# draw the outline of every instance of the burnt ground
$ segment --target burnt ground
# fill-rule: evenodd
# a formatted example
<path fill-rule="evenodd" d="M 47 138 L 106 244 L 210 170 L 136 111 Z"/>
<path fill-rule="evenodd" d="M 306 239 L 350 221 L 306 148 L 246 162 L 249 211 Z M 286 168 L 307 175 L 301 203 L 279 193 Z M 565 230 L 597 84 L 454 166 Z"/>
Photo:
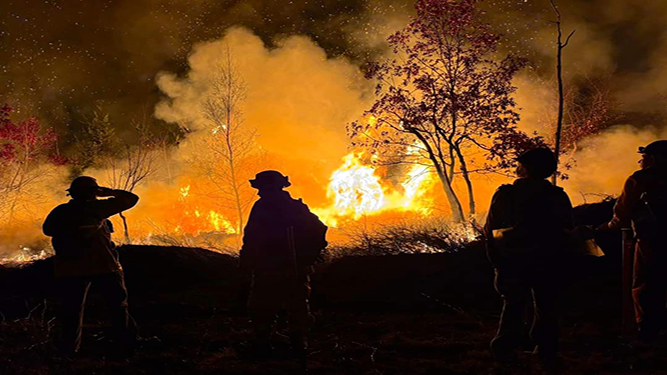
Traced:
<path fill-rule="evenodd" d="M 128 360 L 109 358 L 104 304 L 94 293 L 90 296 L 86 314 L 84 345 L 79 359 L 72 363 L 57 359 L 52 343 L 56 305 L 50 260 L 42 260 L 22 269 L 0 269 L 0 285 L 3 293 L 0 299 L 0 374 L 293 374 L 302 372 L 300 364 L 294 360 L 254 361 L 246 355 L 243 343 L 250 338 L 250 327 L 244 306 L 247 283 L 237 270 L 235 258 L 200 249 L 140 246 L 126 246 L 121 249 L 130 295 L 132 312 L 146 340 L 139 352 Z M 525 352 L 521 364 L 509 368 L 496 366 L 488 349 L 488 342 L 493 336 L 501 304 L 492 287 L 492 270 L 485 258 L 481 244 L 475 243 L 457 253 L 386 256 L 348 257 L 320 265 L 314 281 L 313 305 L 317 321 L 312 333 L 307 365 L 309 374 L 548 374 Z M 619 339 L 620 311 L 620 261 L 617 236 L 600 239 L 609 255 L 598 259 L 572 258 L 562 267 L 569 284 L 563 297 L 562 348 L 565 369 L 562 374 L 667 374 L 667 340 L 653 347 L 639 348 Z M 286 351 L 287 339 L 278 335 L 276 345 L 278 351 Z"/>

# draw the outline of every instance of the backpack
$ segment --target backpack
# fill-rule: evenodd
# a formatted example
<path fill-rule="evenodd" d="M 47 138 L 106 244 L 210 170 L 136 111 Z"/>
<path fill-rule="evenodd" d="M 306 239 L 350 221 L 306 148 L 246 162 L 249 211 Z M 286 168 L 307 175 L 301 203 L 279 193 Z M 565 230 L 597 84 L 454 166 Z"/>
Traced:
<path fill-rule="evenodd" d="M 93 246 L 94 237 L 100 235 L 99 231 L 111 233 L 114 232 L 113 226 L 110 220 L 104 218 L 100 219 L 96 214 L 88 209 L 85 204 L 70 201 L 62 206 L 61 216 L 57 219 L 67 223 L 68 230 L 54 237 L 54 248 L 56 255 L 63 259 L 80 259 L 84 257 L 84 253 L 88 251 Z"/>
<path fill-rule="evenodd" d="M 655 239 L 664 236 L 664 232 L 667 227 L 667 181 L 659 181 L 656 185 L 651 187 L 640 196 L 640 204 L 634 218 L 635 229 L 639 238 L 650 239 Z"/>
<path fill-rule="evenodd" d="M 509 214 L 511 227 L 496 229 L 492 231 L 495 246 L 503 258 L 512 258 L 536 255 L 563 245 L 564 239 L 564 228 L 560 228 L 553 223 L 535 220 L 535 215 L 529 215 L 537 213 L 537 218 L 546 219 L 554 219 L 548 215 L 555 207 L 546 207 L 545 212 L 534 211 L 534 207 L 540 207 L 539 203 L 528 200 L 520 200 L 519 193 L 516 186 L 503 184 L 502 188 L 508 196 L 511 203 L 511 210 Z M 549 190 L 548 194 L 540 199 L 549 199 L 549 203 L 553 204 L 555 196 L 559 191 L 555 188 Z"/>
<path fill-rule="evenodd" d="M 295 201 L 295 211 L 291 221 L 287 226 L 288 236 L 288 245 L 294 256 L 298 267 L 307 267 L 315 263 L 328 244 L 326 240 L 326 235 L 328 228 L 315 214 L 311 213 L 307 206 L 300 199 Z"/>

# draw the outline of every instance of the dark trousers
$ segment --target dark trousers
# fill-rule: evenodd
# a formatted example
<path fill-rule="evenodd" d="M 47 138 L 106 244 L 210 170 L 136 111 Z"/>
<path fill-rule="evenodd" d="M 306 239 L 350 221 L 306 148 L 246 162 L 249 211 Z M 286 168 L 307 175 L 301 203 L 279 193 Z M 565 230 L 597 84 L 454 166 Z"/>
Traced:
<path fill-rule="evenodd" d="M 305 340 L 308 331 L 314 319 L 310 312 L 309 298 L 311 290 L 309 276 L 305 275 L 297 278 L 288 276 L 254 274 L 248 305 L 256 337 L 259 341 L 268 341 L 272 335 L 276 321 L 277 313 L 282 309 L 287 310 L 290 334 L 294 340 Z"/>
<path fill-rule="evenodd" d="M 123 271 L 113 273 L 86 277 L 68 277 L 60 279 L 60 294 L 61 298 L 60 315 L 61 335 L 59 345 L 62 352 L 69 353 L 75 353 L 80 348 L 82 335 L 82 328 L 87 295 L 92 284 L 95 284 L 105 298 L 112 317 L 112 322 L 114 330 L 114 341 L 121 346 L 130 344 L 136 340 L 136 329 L 134 321 L 128 312 L 128 295 L 125 285 Z"/>
<path fill-rule="evenodd" d="M 664 323 L 666 310 L 667 276 L 667 254 L 664 254 L 665 249 L 654 241 L 648 241 L 639 239 L 636 247 L 635 258 L 633 288 L 633 295 L 636 320 L 638 325 L 640 338 L 647 339 L 653 339 L 657 337 Z"/>
<path fill-rule="evenodd" d="M 558 294 L 559 290 L 555 273 L 547 266 L 537 266 L 528 264 L 518 267 L 496 268 L 495 273 L 495 286 L 504 303 L 497 333 L 491 343 L 492 351 L 499 357 L 505 357 L 513 355 L 524 339 L 524 328 L 523 316 L 527 304 L 532 301 L 534 314 L 530 337 L 537 346 L 539 355 L 544 359 L 549 359 L 556 355 L 558 348 Z"/>

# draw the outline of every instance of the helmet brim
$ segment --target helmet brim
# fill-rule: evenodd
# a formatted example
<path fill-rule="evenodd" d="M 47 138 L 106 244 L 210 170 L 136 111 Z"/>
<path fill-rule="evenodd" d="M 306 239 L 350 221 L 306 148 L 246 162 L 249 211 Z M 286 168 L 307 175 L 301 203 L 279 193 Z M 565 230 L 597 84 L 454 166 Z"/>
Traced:
<path fill-rule="evenodd" d="M 251 187 L 259 190 L 264 188 L 271 187 L 287 188 L 287 187 L 291 186 L 291 184 L 288 180 L 282 183 L 278 183 L 271 181 L 259 181 L 256 179 L 252 179 L 254 180 L 249 180 Z"/>
<path fill-rule="evenodd" d="M 70 192 L 75 191 L 73 192 L 82 191 L 86 191 L 99 189 L 99 186 L 87 186 L 85 187 L 75 187 L 73 188 L 71 187 L 65 190 L 65 191 Z"/>

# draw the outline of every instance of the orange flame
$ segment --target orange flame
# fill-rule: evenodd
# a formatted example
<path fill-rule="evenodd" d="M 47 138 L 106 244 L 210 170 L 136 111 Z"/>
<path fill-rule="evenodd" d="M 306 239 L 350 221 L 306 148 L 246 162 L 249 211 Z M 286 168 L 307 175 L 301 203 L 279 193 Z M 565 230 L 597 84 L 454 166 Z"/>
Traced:
<path fill-rule="evenodd" d="M 228 233 L 229 234 L 234 234 L 237 232 L 231 222 L 225 219 L 223 215 L 212 210 L 210 210 L 208 217 L 209 221 L 215 229 L 215 231 Z"/>
<path fill-rule="evenodd" d="M 334 198 L 334 208 L 338 215 L 350 215 L 357 219 L 365 214 L 376 211 L 382 208 L 385 202 L 384 193 L 374 169 L 367 166 L 361 165 L 358 154 L 351 153 L 343 158 L 344 164 L 337 170 L 331 176 L 327 195 Z"/>
<path fill-rule="evenodd" d="M 190 194 L 191 188 L 189 184 L 180 188 L 178 192 L 178 204 L 174 206 L 173 219 L 177 219 L 179 222 L 173 229 L 173 233 L 178 234 L 183 234 L 198 235 L 203 232 L 208 232 L 212 231 L 235 235 L 237 231 L 231 221 L 227 220 L 223 214 L 210 209 L 203 210 L 197 204 L 192 202 L 193 198 Z M 204 213 L 208 210 L 208 214 Z"/>
<path fill-rule="evenodd" d="M 433 203 L 428 192 L 435 181 L 427 166 L 413 165 L 404 177 L 400 187 L 392 186 L 378 175 L 377 170 L 374 166 L 364 165 L 361 160 L 362 153 L 353 152 L 343 157 L 343 164 L 337 170 L 332 173 L 327 193 L 328 198 L 334 201 L 327 207 L 312 210 L 329 226 L 337 227 L 341 221 L 350 220 L 357 220 L 364 216 L 373 215 L 391 210 L 415 212 L 424 215 L 429 215 Z"/>

